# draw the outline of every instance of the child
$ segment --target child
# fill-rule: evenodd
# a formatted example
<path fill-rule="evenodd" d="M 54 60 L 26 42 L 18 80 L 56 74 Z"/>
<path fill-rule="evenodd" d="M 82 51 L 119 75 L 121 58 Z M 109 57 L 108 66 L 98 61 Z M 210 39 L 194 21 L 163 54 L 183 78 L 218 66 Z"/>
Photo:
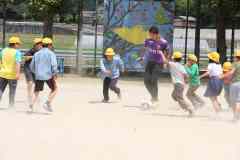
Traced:
<path fill-rule="evenodd" d="M 230 96 L 229 98 L 230 90 L 230 86 L 232 81 L 233 75 L 231 71 L 232 71 L 232 64 L 229 62 L 225 62 L 223 65 L 223 74 L 221 78 L 223 79 L 224 86 L 224 90 L 225 96 L 224 94 L 227 104 L 228 102 L 229 107 L 231 106 L 230 101 Z"/>
<path fill-rule="evenodd" d="M 230 101 L 233 108 L 234 117 L 234 121 L 236 121 L 240 120 L 240 51 L 237 51 L 235 57 L 236 57 L 236 61 L 233 65 L 233 68 L 231 72 L 232 72 L 233 76 L 232 84 L 230 86 Z"/>
<path fill-rule="evenodd" d="M 189 104 L 186 102 L 183 96 L 183 95 L 185 84 L 186 79 L 188 76 L 184 66 L 180 63 L 182 59 L 182 54 L 179 52 L 174 52 L 173 55 L 173 62 L 168 62 L 166 60 L 166 58 L 164 58 L 164 60 L 166 64 L 166 61 L 170 70 L 170 72 L 173 84 L 174 84 L 174 89 L 172 93 L 172 98 L 179 103 L 179 104 L 181 108 L 189 113 L 189 116 L 192 116 L 193 112 L 190 108 Z M 164 54 L 163 56 L 164 57 Z"/>
<path fill-rule="evenodd" d="M 30 66 L 32 72 L 34 73 L 35 77 L 35 82 L 34 95 L 30 105 L 29 106 L 31 112 L 33 111 L 33 107 L 37 100 L 39 96 L 40 92 L 44 90 L 44 84 L 46 83 L 51 91 L 50 92 L 47 100 L 44 104 L 43 107 L 46 111 L 51 112 L 53 112 L 52 105 L 52 103 L 56 95 L 58 90 L 57 81 L 57 75 L 58 71 L 57 66 L 57 61 L 55 53 L 52 50 L 53 46 L 53 42 L 52 39 L 48 38 L 43 38 L 42 42 L 43 44 L 43 48 L 34 54 Z"/>
<path fill-rule="evenodd" d="M 168 42 L 164 39 L 160 37 L 159 31 L 157 27 L 153 26 L 149 29 L 149 36 L 150 38 L 145 40 L 144 49 L 145 52 L 143 60 L 144 60 L 145 64 L 144 83 L 145 86 L 148 92 L 150 93 L 151 97 L 151 102 L 153 103 L 157 103 L 158 101 L 158 81 L 159 71 L 161 70 L 161 66 L 163 66 L 163 58 L 161 54 L 162 53 L 166 54 L 166 56 L 169 52 L 169 47 Z"/>
<path fill-rule="evenodd" d="M 16 37 L 14 36 L 9 39 L 9 46 L 4 49 L 0 52 L 0 62 L 1 66 L 0 71 L 0 101 L 2 98 L 2 96 L 7 86 L 8 84 L 9 86 L 9 108 L 14 107 L 15 103 L 15 99 L 17 84 L 20 77 L 20 73 L 22 53 L 18 50 L 21 44 L 21 41 L 19 37 Z"/>
<path fill-rule="evenodd" d="M 209 78 L 208 85 L 206 91 L 204 95 L 205 97 L 209 97 L 212 103 L 214 109 L 216 113 L 219 113 L 221 110 L 221 106 L 218 100 L 218 96 L 219 96 L 221 92 L 223 87 L 223 83 L 221 79 L 220 78 L 223 72 L 222 67 L 219 63 L 220 57 L 218 53 L 216 52 L 212 52 L 208 54 L 209 62 L 207 70 L 208 71 L 199 77 L 202 78 L 208 76 L 209 76 Z"/>
<path fill-rule="evenodd" d="M 30 63 L 31 65 L 32 58 L 36 52 L 38 52 L 42 47 L 42 38 L 35 38 L 33 42 L 34 42 L 34 45 L 32 49 L 27 52 L 24 56 L 25 57 L 24 72 L 27 84 L 28 100 L 28 101 L 30 104 L 33 97 L 33 86 L 35 79 L 34 75 L 31 70 L 30 67 Z"/>
<path fill-rule="evenodd" d="M 200 86 L 199 69 L 198 64 L 197 66 L 197 61 L 198 61 L 196 56 L 192 54 L 189 54 L 188 59 L 188 63 L 186 67 L 185 67 L 188 74 L 190 80 L 188 92 L 187 90 L 187 96 L 189 100 L 190 100 L 192 104 L 195 108 L 196 109 L 203 106 L 204 104 L 204 102 L 201 97 L 200 97 L 195 93 L 199 87 Z"/>
<path fill-rule="evenodd" d="M 121 98 L 121 92 L 120 88 L 117 87 L 117 83 L 120 76 L 120 71 L 123 72 L 124 72 L 124 66 L 123 62 L 120 58 L 120 56 L 115 56 L 115 52 L 114 51 L 112 48 L 108 48 L 104 54 L 104 58 L 100 60 L 101 74 L 101 75 L 104 81 L 103 84 L 103 94 L 104 98 L 102 102 L 104 103 L 108 103 L 109 101 L 109 88 L 114 91 L 117 95 L 120 100 Z"/>

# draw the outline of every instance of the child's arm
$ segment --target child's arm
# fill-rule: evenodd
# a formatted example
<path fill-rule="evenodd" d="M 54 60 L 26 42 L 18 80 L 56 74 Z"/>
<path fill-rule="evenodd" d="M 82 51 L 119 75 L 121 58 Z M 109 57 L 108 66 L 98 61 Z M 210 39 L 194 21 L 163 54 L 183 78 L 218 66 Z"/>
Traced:
<path fill-rule="evenodd" d="M 201 79 L 209 75 L 209 72 L 207 71 L 199 77 Z"/>
<path fill-rule="evenodd" d="M 102 72 L 109 75 L 111 74 L 111 71 L 107 70 L 104 64 L 103 59 L 101 59 L 100 62 L 100 66 L 101 72 Z"/>
<path fill-rule="evenodd" d="M 123 59 L 119 59 L 119 64 L 120 70 L 122 73 L 126 71 L 125 70 L 124 64 L 122 60 Z"/>

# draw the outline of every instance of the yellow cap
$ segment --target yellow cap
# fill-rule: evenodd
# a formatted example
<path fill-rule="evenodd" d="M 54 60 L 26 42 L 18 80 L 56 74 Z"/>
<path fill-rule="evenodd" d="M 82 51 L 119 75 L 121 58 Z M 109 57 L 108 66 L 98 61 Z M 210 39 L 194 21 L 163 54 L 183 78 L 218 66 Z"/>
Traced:
<path fill-rule="evenodd" d="M 225 62 L 223 65 L 223 71 L 226 72 L 232 70 L 232 64 L 229 62 Z"/>
<path fill-rule="evenodd" d="M 36 38 L 33 40 L 34 44 L 36 44 L 41 43 L 43 39 L 41 38 Z"/>
<path fill-rule="evenodd" d="M 193 54 L 189 54 L 188 57 L 189 60 L 196 62 L 198 61 L 197 57 Z"/>
<path fill-rule="evenodd" d="M 220 59 L 220 57 L 219 53 L 215 52 L 212 52 L 208 54 L 208 58 L 213 61 L 219 63 Z"/>
<path fill-rule="evenodd" d="M 105 52 L 105 55 L 108 56 L 114 56 L 115 54 L 114 49 L 112 48 L 107 48 Z"/>
<path fill-rule="evenodd" d="M 9 44 L 21 44 L 21 41 L 19 37 L 13 36 L 9 38 Z"/>
<path fill-rule="evenodd" d="M 240 50 L 237 50 L 235 53 L 235 57 L 240 57 Z"/>
<path fill-rule="evenodd" d="M 45 37 L 47 38 L 43 38 L 42 41 L 43 44 L 52 44 L 53 42 L 51 38 Z"/>
<path fill-rule="evenodd" d="M 182 58 L 182 53 L 180 52 L 174 52 L 173 55 L 174 60 L 175 59 Z"/>

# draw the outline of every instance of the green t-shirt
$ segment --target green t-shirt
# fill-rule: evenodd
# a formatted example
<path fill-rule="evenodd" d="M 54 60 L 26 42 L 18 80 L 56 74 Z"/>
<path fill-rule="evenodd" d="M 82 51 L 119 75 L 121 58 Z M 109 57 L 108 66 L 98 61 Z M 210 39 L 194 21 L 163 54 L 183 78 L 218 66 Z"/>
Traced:
<path fill-rule="evenodd" d="M 189 76 L 190 80 L 190 85 L 192 86 L 196 86 L 200 85 L 199 70 L 198 65 L 196 64 L 194 64 L 190 67 L 186 67 L 186 70 Z"/>
<path fill-rule="evenodd" d="M 233 64 L 234 69 L 235 67 L 235 72 L 233 78 L 233 82 L 240 82 L 240 63 L 238 62 L 237 62 Z"/>

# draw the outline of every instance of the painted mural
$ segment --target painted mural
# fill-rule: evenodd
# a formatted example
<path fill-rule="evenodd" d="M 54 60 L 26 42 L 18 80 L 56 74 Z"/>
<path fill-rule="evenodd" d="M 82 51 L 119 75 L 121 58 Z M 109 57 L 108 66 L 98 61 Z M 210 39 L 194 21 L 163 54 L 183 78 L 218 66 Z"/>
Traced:
<path fill-rule="evenodd" d="M 140 49 L 143 48 L 144 41 L 148 36 L 148 30 L 152 25 L 160 27 L 159 28 L 161 36 L 168 40 L 171 46 L 173 42 L 173 24 L 174 10 L 175 4 L 174 0 L 117 0 L 106 0 L 104 5 L 105 9 L 104 24 L 104 49 L 110 47 L 114 48 L 116 52 L 121 56 L 124 61 L 125 65 L 128 70 L 138 71 L 142 71 L 143 67 L 141 63 L 137 61 L 140 55 Z"/>

